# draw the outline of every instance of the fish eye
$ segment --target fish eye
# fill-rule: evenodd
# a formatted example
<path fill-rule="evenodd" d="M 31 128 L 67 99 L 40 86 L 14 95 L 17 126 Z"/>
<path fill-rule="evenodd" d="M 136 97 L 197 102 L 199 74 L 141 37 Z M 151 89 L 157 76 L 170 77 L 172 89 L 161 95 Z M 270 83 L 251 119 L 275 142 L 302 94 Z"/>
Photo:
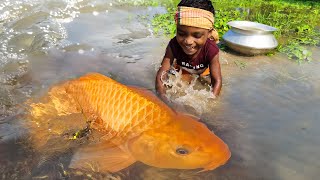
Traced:
<path fill-rule="evenodd" d="M 176 153 L 179 155 L 185 155 L 189 154 L 189 151 L 187 149 L 183 148 L 178 148 L 177 150 L 176 148 Z"/>

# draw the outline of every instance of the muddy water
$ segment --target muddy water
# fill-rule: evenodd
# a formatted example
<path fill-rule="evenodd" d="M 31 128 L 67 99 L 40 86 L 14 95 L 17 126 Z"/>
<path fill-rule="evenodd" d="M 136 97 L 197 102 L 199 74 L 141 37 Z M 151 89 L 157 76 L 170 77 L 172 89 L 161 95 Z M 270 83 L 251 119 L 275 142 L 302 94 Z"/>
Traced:
<path fill-rule="evenodd" d="M 176 96 L 172 95 L 173 101 L 180 104 L 193 114 L 198 116 L 228 144 L 233 154 L 228 164 L 213 171 L 198 174 L 189 170 L 172 170 L 150 167 L 141 163 L 137 163 L 115 174 L 74 171 L 69 170 L 67 166 L 72 155 L 68 152 L 47 158 L 42 158 L 29 147 L 27 135 L 28 130 L 22 125 L 25 120 L 19 115 L 23 113 L 21 106 L 26 99 L 41 96 L 52 84 L 93 71 L 103 73 L 123 83 L 142 86 L 154 91 L 154 77 L 168 39 L 157 38 L 153 36 L 149 20 L 155 12 L 163 12 L 163 8 L 155 8 L 118 6 L 116 2 L 108 1 L 48 1 L 4 1 L 0 6 L 1 17 L 0 25 L 1 53 L 0 64 L 0 165 L 1 179 L 29 179 L 34 178 L 55 179 L 72 178 L 115 179 L 315 179 L 319 176 L 320 160 L 319 119 L 320 95 L 319 48 L 314 48 L 314 63 L 299 65 L 287 60 L 283 55 L 250 57 L 245 57 L 232 53 L 221 53 L 222 72 L 224 81 L 221 97 L 215 100 L 206 98 L 205 86 L 195 85 Z"/>

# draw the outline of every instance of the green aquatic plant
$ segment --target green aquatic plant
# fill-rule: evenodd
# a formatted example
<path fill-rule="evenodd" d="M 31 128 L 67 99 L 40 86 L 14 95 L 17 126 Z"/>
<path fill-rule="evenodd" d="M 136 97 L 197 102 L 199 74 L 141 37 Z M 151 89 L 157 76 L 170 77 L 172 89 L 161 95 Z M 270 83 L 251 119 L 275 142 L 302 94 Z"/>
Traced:
<path fill-rule="evenodd" d="M 167 8 L 167 13 L 163 14 L 159 14 L 154 17 L 152 21 L 153 30 L 156 36 L 157 35 L 164 35 L 168 37 L 172 37 L 175 35 L 176 31 L 176 26 L 174 20 L 174 18 L 175 8 Z"/>
<path fill-rule="evenodd" d="M 295 60 L 300 64 L 304 62 L 308 62 L 312 60 L 312 52 L 308 50 L 304 47 L 300 45 L 296 42 L 292 42 L 285 46 L 280 46 L 278 47 L 279 51 L 284 53 L 289 57 L 287 58 Z"/>
<path fill-rule="evenodd" d="M 90 134 L 91 131 L 89 127 L 86 127 L 86 128 L 79 130 L 73 134 L 72 133 L 72 137 L 68 139 L 73 140 L 74 140 L 87 136 L 89 134 Z"/>
<path fill-rule="evenodd" d="M 125 5 L 142 6 L 157 6 L 159 5 L 159 1 L 153 0 L 118 0 L 114 1 L 122 5 L 127 4 Z"/>
<path fill-rule="evenodd" d="M 239 11 L 222 11 L 218 10 L 220 11 L 216 11 L 215 20 L 214 26 L 215 28 L 218 32 L 220 37 L 221 38 L 223 34 L 229 30 L 230 28 L 227 24 L 228 22 L 236 20 L 240 20 L 244 18 L 246 15 L 246 13 L 243 13 Z"/>
<path fill-rule="evenodd" d="M 116 3 L 121 5 L 138 6 L 160 6 L 169 7 L 173 7 L 173 5 L 174 1 L 170 0 L 115 0 Z"/>

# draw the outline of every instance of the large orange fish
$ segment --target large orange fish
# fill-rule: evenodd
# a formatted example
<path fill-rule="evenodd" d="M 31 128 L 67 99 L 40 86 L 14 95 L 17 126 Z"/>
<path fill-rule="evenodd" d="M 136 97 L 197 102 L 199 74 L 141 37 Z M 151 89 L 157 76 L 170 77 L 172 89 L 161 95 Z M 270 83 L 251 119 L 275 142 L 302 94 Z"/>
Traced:
<path fill-rule="evenodd" d="M 30 114 L 33 119 L 34 129 L 34 144 L 44 144 L 51 136 L 64 136 L 69 129 L 82 127 L 84 129 L 89 129 L 93 132 L 99 132 L 101 136 L 94 141 L 78 149 L 73 156 L 69 168 L 91 169 L 93 165 L 101 171 L 108 171 L 115 172 L 127 167 L 137 161 L 140 161 L 148 165 L 163 168 L 188 169 L 194 169 L 203 168 L 203 170 L 212 170 L 226 163 L 231 154 L 226 144 L 203 124 L 193 117 L 177 112 L 173 110 L 160 100 L 151 92 L 145 89 L 141 88 L 126 86 L 98 73 L 91 73 L 77 79 L 71 80 L 51 88 L 44 101 L 31 104 Z M 71 118 L 63 118 L 59 121 L 52 118 L 53 115 L 61 117 L 73 114 L 79 114 L 85 117 L 85 121 L 76 118 L 66 124 Z M 39 131 L 35 131 L 38 127 Z"/>

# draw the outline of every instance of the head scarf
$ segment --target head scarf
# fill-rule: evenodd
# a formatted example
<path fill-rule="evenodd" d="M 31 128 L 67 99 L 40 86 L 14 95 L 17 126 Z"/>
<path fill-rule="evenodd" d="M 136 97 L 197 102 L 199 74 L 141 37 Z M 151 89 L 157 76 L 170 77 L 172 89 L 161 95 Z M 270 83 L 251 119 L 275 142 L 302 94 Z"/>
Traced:
<path fill-rule="evenodd" d="M 212 39 L 218 43 L 219 41 L 219 36 L 217 32 L 213 27 L 214 23 L 214 18 L 213 14 L 209 11 L 198 8 L 188 7 L 182 6 L 178 6 L 178 8 L 175 17 L 176 24 L 189 26 L 212 30 L 210 39 Z"/>

